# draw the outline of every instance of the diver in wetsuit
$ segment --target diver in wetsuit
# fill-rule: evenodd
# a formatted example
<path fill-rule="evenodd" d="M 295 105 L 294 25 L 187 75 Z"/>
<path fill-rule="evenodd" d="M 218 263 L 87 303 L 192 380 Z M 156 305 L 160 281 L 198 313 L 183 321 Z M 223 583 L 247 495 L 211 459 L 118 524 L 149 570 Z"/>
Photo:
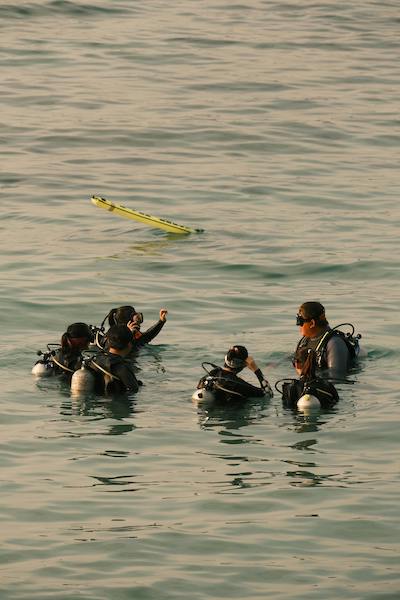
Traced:
<path fill-rule="evenodd" d="M 296 323 L 300 329 L 301 338 L 297 345 L 296 350 L 303 348 L 315 351 L 317 367 L 324 370 L 327 369 L 330 377 L 344 378 L 348 370 L 353 364 L 358 351 L 358 337 L 347 336 L 335 328 L 330 327 L 325 315 L 325 310 L 322 304 L 318 302 L 305 302 L 300 307 L 296 319 Z"/>
<path fill-rule="evenodd" d="M 267 394 L 271 397 L 273 394 L 270 385 L 257 365 L 252 357 L 248 355 L 247 349 L 243 346 L 236 345 L 229 349 L 225 357 L 224 366 L 220 367 L 212 364 L 213 369 L 205 376 L 201 378 L 197 386 L 197 390 L 207 389 L 212 391 L 216 400 L 226 402 L 235 401 L 242 401 L 248 398 L 255 397 L 262 397 Z M 249 368 L 256 376 L 260 383 L 260 387 L 255 386 L 238 377 L 238 373 L 246 367 Z"/>
<path fill-rule="evenodd" d="M 142 383 L 136 379 L 132 363 L 125 358 L 132 352 L 133 342 L 131 333 L 125 325 L 114 325 L 107 331 L 106 338 L 107 351 L 99 352 L 90 363 L 90 367 L 96 375 L 96 380 L 95 389 L 97 393 L 109 395 L 128 393 L 136 393 Z"/>
<path fill-rule="evenodd" d="M 61 338 L 60 348 L 56 350 L 50 355 L 49 359 L 53 367 L 53 373 L 56 375 L 61 375 L 66 381 L 70 381 L 74 372 L 81 367 L 82 361 L 82 351 L 88 348 L 89 344 L 92 340 L 93 336 L 89 326 L 86 323 L 78 322 L 69 325 L 66 331 Z"/>
<path fill-rule="evenodd" d="M 316 356 L 315 351 L 304 348 L 299 348 L 296 351 L 293 361 L 293 365 L 300 376 L 300 379 L 284 380 L 281 391 L 283 405 L 287 408 L 296 409 L 298 400 L 306 394 L 314 396 L 319 402 L 321 408 L 330 408 L 336 404 L 339 399 L 337 391 L 333 384 L 325 379 L 320 378 L 316 374 Z"/>
<path fill-rule="evenodd" d="M 133 306 L 129 305 L 111 309 L 104 319 L 99 331 L 96 333 L 96 342 L 99 347 L 106 348 L 107 340 L 106 342 L 103 326 L 107 318 L 110 327 L 117 325 L 126 325 L 132 334 L 134 343 L 133 346 L 133 351 L 137 350 L 141 347 L 150 342 L 158 335 L 164 326 L 167 319 L 168 310 L 164 309 L 160 309 L 159 316 L 159 320 L 143 333 L 140 329 L 143 319 L 143 314 L 136 311 Z"/>

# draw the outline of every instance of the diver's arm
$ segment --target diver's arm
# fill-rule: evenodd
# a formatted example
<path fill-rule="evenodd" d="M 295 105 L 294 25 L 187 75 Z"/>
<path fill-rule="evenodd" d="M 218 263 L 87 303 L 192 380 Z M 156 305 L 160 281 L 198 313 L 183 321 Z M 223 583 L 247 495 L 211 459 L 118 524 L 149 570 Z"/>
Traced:
<path fill-rule="evenodd" d="M 261 387 L 257 387 L 237 377 L 235 381 L 230 382 L 226 387 L 234 391 L 239 393 L 245 397 L 261 397 L 265 396 L 265 390 Z M 224 381 L 221 385 L 225 385 Z"/>
<path fill-rule="evenodd" d="M 272 389 L 268 381 L 264 376 L 261 370 L 257 365 L 253 357 L 249 356 L 246 360 L 247 365 L 250 370 L 255 374 L 260 383 L 261 387 L 265 393 L 268 393 L 272 398 L 273 394 Z"/>
<path fill-rule="evenodd" d="M 151 341 L 158 335 L 165 324 L 167 317 L 168 311 L 165 309 L 160 309 L 160 317 L 157 323 L 156 323 L 143 333 L 135 339 L 137 345 L 140 346 L 147 344 Z"/>

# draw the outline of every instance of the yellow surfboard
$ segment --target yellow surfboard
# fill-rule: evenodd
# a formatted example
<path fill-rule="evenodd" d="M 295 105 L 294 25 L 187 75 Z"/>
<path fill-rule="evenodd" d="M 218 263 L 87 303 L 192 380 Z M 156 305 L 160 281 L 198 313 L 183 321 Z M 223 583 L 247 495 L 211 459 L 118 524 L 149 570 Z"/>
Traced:
<path fill-rule="evenodd" d="M 114 213 L 119 216 L 138 221 L 147 225 L 157 228 L 159 228 L 171 233 L 185 234 L 194 233 L 201 233 L 203 229 L 194 229 L 181 225 L 175 223 L 165 219 L 149 215 L 142 212 L 131 209 L 98 196 L 92 196 L 91 200 L 94 205 Z"/>

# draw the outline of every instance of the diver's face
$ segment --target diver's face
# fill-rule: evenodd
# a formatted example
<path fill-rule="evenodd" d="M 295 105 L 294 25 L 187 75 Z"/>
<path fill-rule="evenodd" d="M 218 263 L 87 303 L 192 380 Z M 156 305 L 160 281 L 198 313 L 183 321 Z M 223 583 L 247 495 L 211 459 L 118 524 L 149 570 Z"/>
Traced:
<path fill-rule="evenodd" d="M 303 312 L 301 308 L 298 313 L 296 318 L 296 322 L 299 327 L 299 332 L 302 337 L 314 337 L 316 329 L 316 324 L 315 319 L 310 319 L 306 317 Z"/>
<path fill-rule="evenodd" d="M 302 366 L 298 360 L 295 360 L 293 364 L 294 364 L 294 367 L 298 375 L 301 375 L 302 370 Z"/>

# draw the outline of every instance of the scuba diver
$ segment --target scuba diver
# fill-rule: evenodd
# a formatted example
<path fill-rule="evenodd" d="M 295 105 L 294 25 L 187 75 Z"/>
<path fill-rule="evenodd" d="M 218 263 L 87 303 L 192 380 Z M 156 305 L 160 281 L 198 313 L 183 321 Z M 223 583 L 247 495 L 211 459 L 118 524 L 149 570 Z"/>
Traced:
<path fill-rule="evenodd" d="M 300 307 L 296 319 L 296 323 L 300 329 L 301 338 L 297 345 L 296 351 L 302 348 L 310 349 L 316 352 L 316 366 L 320 369 L 327 369 L 329 376 L 334 377 L 343 378 L 349 369 L 353 366 L 360 350 L 359 343 L 360 335 L 354 336 L 354 326 L 349 323 L 344 323 L 333 328 L 330 327 L 325 315 L 325 310 L 323 305 L 318 302 L 304 302 Z M 347 333 L 342 332 L 339 328 L 344 326 L 350 327 L 351 331 Z"/>
<path fill-rule="evenodd" d="M 121 325 L 113 325 L 108 331 L 106 335 L 106 342 L 107 350 L 98 353 L 88 361 L 87 366 L 95 375 L 95 389 L 96 393 L 110 395 L 125 393 L 136 393 L 143 382 L 138 381 L 133 370 L 133 364 L 125 358 L 131 353 L 134 344 L 130 330 L 123 324 Z"/>
<path fill-rule="evenodd" d="M 107 318 L 110 327 L 117 325 L 125 325 L 131 332 L 134 343 L 133 348 L 135 351 L 151 341 L 158 335 L 166 323 L 168 311 L 165 309 L 160 309 L 159 316 L 159 320 L 147 330 L 143 332 L 139 329 L 143 321 L 143 313 L 137 312 L 133 306 L 128 305 L 116 308 L 112 308 L 103 320 L 100 328 L 95 328 L 95 339 L 96 345 L 102 349 L 106 349 L 107 340 L 104 330 L 104 325 Z"/>
<path fill-rule="evenodd" d="M 81 322 L 70 324 L 65 333 L 62 335 L 60 344 L 48 344 L 48 353 L 37 352 L 42 357 L 34 366 L 31 372 L 38 377 L 54 374 L 69 382 L 74 372 L 81 367 L 82 361 L 82 351 L 86 350 L 93 339 L 93 334 L 88 324 Z"/>
<path fill-rule="evenodd" d="M 203 362 L 202 365 L 207 374 L 201 378 L 193 395 L 193 400 L 202 400 L 213 399 L 224 402 L 239 401 L 243 401 L 252 397 L 262 397 L 266 395 L 273 396 L 272 390 L 268 382 L 252 357 L 248 355 L 247 349 L 244 346 L 236 345 L 229 349 L 225 357 L 223 367 L 219 367 L 213 363 Z M 255 386 L 238 377 L 238 373 L 246 367 L 249 368 L 256 376 L 260 383 L 260 387 Z M 205 365 L 210 365 L 212 368 L 209 372 Z"/>
<path fill-rule="evenodd" d="M 329 381 L 321 378 L 316 375 L 316 351 L 305 348 L 299 348 L 296 351 L 293 361 L 293 365 L 300 377 L 299 379 L 284 379 L 276 382 L 275 387 L 282 395 L 282 400 L 284 407 L 293 409 L 318 408 L 330 408 L 336 404 L 339 399 L 337 391 L 333 384 Z M 281 389 L 277 386 L 282 382 L 284 382 Z"/>

